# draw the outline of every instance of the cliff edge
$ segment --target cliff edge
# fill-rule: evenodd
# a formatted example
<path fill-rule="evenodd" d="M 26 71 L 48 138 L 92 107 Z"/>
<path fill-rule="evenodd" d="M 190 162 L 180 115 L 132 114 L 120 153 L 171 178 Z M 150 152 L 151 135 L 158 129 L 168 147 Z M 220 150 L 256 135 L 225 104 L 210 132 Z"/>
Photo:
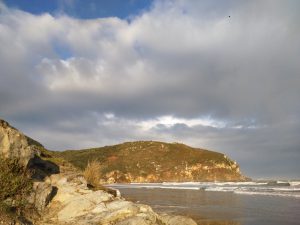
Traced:
<path fill-rule="evenodd" d="M 143 182 L 185 182 L 218 181 L 245 181 L 250 179 L 242 175 L 240 171 L 239 165 L 224 154 L 199 148 L 195 148 L 179 143 L 168 143 L 152 141 L 139 141 L 135 142 L 128 142 L 116 145 L 90 149 L 78 150 L 71 150 L 58 153 L 60 157 L 62 157 L 77 167 L 82 169 L 85 168 L 88 162 L 96 159 L 101 165 L 100 171 L 102 179 L 101 183 L 120 183 Z"/>
<path fill-rule="evenodd" d="M 87 225 L 85 224 L 95 225 L 197 225 L 192 219 L 182 216 L 160 215 L 154 212 L 150 206 L 133 203 L 122 198 L 117 190 L 110 190 L 111 193 L 101 190 L 91 190 L 85 179 L 81 173 L 69 163 L 55 154 L 43 148 L 41 144 L 29 138 L 10 125 L 5 120 L 0 120 L 0 148 L 1 172 L 0 199 L 0 224 L 18 225 Z M 9 187 L 12 183 L 15 187 Z M 15 192 L 19 196 L 14 196 Z M 21 202 L 17 205 L 17 200 Z M 26 183 L 22 182 L 26 179 Z"/>

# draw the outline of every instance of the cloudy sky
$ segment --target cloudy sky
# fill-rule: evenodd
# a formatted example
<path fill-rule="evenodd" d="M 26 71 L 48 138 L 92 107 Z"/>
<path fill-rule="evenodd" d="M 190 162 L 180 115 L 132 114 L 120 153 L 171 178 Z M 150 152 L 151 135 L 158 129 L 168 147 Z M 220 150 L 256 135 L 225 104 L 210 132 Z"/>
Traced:
<path fill-rule="evenodd" d="M 233 1 L 195 0 L 146 0 L 110 1 L 82 0 L 24 1 L 10 0 L 0 1 L 0 116 L 30 136 L 40 141 L 49 149 L 63 150 L 101 146 L 136 140 L 157 140 L 169 142 L 182 142 L 195 147 L 201 147 L 222 152 L 237 160 L 246 175 L 256 178 L 299 178 L 300 166 L 300 0 L 277 1 L 273 0 Z"/>

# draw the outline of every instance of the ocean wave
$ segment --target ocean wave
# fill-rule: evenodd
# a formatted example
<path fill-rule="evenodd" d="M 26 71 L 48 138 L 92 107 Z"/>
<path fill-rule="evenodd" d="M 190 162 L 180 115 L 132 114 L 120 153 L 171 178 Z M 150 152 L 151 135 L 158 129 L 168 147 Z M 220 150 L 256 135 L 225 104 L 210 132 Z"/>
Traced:
<path fill-rule="evenodd" d="M 287 188 L 275 187 L 261 187 L 263 186 L 249 187 L 246 186 L 242 187 L 235 186 L 227 187 L 223 187 L 217 186 L 219 187 L 207 187 L 203 190 L 207 191 L 226 192 L 240 193 L 238 194 L 244 193 L 251 194 L 249 193 L 256 194 L 260 194 L 262 195 L 268 193 L 268 195 L 274 195 L 283 196 L 287 195 L 292 196 L 300 195 L 300 188 L 296 188 L 292 187 L 291 188 L 285 187 Z"/>
<path fill-rule="evenodd" d="M 177 187 L 163 186 L 158 186 L 154 188 L 168 189 L 175 189 L 190 190 L 199 190 L 202 188 L 200 187 Z M 150 188 L 149 187 L 146 187 L 146 188 Z M 154 187 L 150 187 L 151 188 L 152 188 Z"/>
<path fill-rule="evenodd" d="M 237 190 L 233 192 L 236 194 L 253 195 L 258 195 L 271 196 L 288 197 L 300 198 L 300 193 L 298 194 L 290 193 L 286 193 L 270 192 L 261 192 L 245 191 L 239 191 Z"/>
<path fill-rule="evenodd" d="M 291 181 L 289 182 L 291 186 L 299 186 L 300 188 L 300 181 Z"/>
<path fill-rule="evenodd" d="M 248 181 L 246 182 L 164 182 L 160 184 L 165 185 L 172 185 L 176 186 L 189 185 L 194 185 L 192 186 L 199 185 L 215 185 L 220 186 L 235 185 L 233 186 L 239 185 L 237 186 L 244 185 L 265 185 L 268 183 L 266 182 L 259 182 L 259 183 L 255 181 Z"/>
<path fill-rule="evenodd" d="M 295 197 L 300 198 L 300 182 L 296 181 L 289 182 L 285 181 L 252 181 L 250 182 L 185 182 L 179 183 L 175 182 L 153 183 L 142 183 L 120 184 L 114 184 L 108 186 L 119 188 L 135 188 L 158 189 L 163 189 L 186 190 L 201 190 L 209 192 L 230 192 L 238 194 L 257 195 L 283 196 Z"/>
<path fill-rule="evenodd" d="M 267 186 L 291 186 L 289 182 L 283 181 L 269 181 L 267 184 Z"/>
<path fill-rule="evenodd" d="M 163 189 L 175 189 L 192 190 L 199 190 L 202 188 L 200 187 L 181 186 L 171 186 L 153 185 L 143 185 L 140 183 L 138 184 L 134 184 L 122 185 L 118 184 L 108 185 L 106 185 L 110 187 L 123 188 L 139 188 L 154 189 L 158 189 L 156 188 Z"/>

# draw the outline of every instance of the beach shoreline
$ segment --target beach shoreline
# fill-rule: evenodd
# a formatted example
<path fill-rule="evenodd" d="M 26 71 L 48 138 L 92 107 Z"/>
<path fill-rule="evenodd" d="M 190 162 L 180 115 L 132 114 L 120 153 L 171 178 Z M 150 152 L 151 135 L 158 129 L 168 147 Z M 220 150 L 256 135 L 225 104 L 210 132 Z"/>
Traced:
<path fill-rule="evenodd" d="M 150 205 L 157 212 L 187 216 L 195 220 L 198 224 L 217 225 L 231 224 L 236 225 L 261 224 L 265 225 L 272 224 L 285 224 L 292 225 L 297 224 L 300 219 L 298 213 L 300 209 L 300 198 L 288 196 L 280 196 L 255 194 L 255 195 L 236 193 L 232 191 L 206 191 L 202 189 L 198 189 L 189 187 L 185 188 L 157 188 L 158 184 L 143 184 L 149 187 L 133 187 L 138 184 L 116 184 L 112 187 L 119 189 L 123 197 L 134 202 Z"/>

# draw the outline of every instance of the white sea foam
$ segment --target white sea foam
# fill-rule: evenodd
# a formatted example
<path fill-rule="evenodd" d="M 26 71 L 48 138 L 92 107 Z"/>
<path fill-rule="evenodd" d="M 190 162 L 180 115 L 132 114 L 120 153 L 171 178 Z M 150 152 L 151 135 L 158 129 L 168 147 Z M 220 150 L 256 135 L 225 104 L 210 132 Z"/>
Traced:
<path fill-rule="evenodd" d="M 298 181 L 286 182 L 288 181 L 260 181 L 256 182 L 252 181 L 250 182 L 185 182 L 179 183 L 175 182 L 153 183 L 140 183 L 122 184 L 118 184 L 108 185 L 117 188 L 135 188 L 158 189 L 168 189 L 191 190 L 202 190 L 210 192 L 230 192 L 238 194 L 257 195 L 283 196 L 295 197 L 300 198 L 300 182 Z"/>
<path fill-rule="evenodd" d="M 203 190 L 208 191 L 223 192 L 234 192 L 234 190 L 238 187 L 225 187 L 227 188 L 221 187 L 207 187 Z"/>
<path fill-rule="evenodd" d="M 288 197 L 300 198 L 300 194 L 285 193 L 271 192 L 261 192 L 245 191 L 234 191 L 235 194 L 253 195 L 260 195 L 271 196 Z"/>
<path fill-rule="evenodd" d="M 275 187 L 271 189 L 274 189 L 272 190 L 279 191 L 287 191 L 294 192 L 299 191 L 300 193 L 300 188 L 293 187 L 287 188 L 281 188 L 277 187 L 279 188 Z"/>
<path fill-rule="evenodd" d="M 155 188 L 168 189 L 175 189 L 190 190 L 200 190 L 200 187 L 180 187 L 176 186 L 178 187 L 164 186 L 158 186 Z M 153 188 L 152 186 L 151 188 Z"/>
<path fill-rule="evenodd" d="M 140 184 L 134 183 L 136 184 L 131 183 L 133 184 L 124 184 L 126 185 L 121 184 L 117 184 L 107 185 L 111 187 L 122 188 L 138 188 L 155 189 L 159 188 L 162 189 L 176 189 L 193 190 L 200 190 L 201 187 L 197 187 L 183 186 L 166 186 L 159 184 L 161 185 L 156 185 L 152 184 L 150 185 L 139 183 Z"/>
<path fill-rule="evenodd" d="M 300 188 L 300 181 L 291 181 L 289 182 L 291 186 L 299 186 Z"/>

